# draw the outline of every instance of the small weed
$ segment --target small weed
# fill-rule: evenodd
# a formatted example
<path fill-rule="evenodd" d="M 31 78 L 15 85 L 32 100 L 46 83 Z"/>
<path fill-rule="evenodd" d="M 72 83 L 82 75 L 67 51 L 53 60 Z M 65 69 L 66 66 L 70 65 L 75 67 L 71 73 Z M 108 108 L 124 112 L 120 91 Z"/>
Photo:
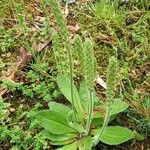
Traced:
<path fill-rule="evenodd" d="M 45 147 L 46 148 L 50 147 L 49 146 L 48 143 L 41 133 L 36 132 L 36 135 L 35 132 L 35 128 L 38 130 L 37 122 L 35 118 L 35 114 L 38 112 L 41 107 L 44 107 L 40 104 L 37 104 L 33 109 L 28 112 L 28 111 L 19 110 L 15 110 L 14 115 L 17 118 L 12 119 L 11 114 L 12 116 L 12 112 L 10 112 L 11 108 L 11 106 L 9 103 L 5 103 L 3 99 L 1 97 L 0 99 L 0 119 L 1 117 L 0 124 L 0 137 L 1 141 L 0 142 L 1 148 L 8 148 L 12 150 L 20 150 L 24 149 L 25 150 L 29 148 L 30 149 L 36 149 L 38 150 Z M 3 141 L 4 142 L 8 144 L 4 147 L 2 145 Z M 22 119 L 24 116 L 25 118 L 23 122 Z M 24 121 L 27 121 L 26 124 Z"/>
<path fill-rule="evenodd" d="M 14 34 L 16 31 L 15 29 L 11 29 L 5 30 L 5 29 L 0 27 L 0 34 L 1 32 L 0 38 L 0 42 L 1 46 L 0 50 L 0 54 L 8 52 L 11 50 L 12 50 L 12 49 L 14 46 L 15 45 Z"/>

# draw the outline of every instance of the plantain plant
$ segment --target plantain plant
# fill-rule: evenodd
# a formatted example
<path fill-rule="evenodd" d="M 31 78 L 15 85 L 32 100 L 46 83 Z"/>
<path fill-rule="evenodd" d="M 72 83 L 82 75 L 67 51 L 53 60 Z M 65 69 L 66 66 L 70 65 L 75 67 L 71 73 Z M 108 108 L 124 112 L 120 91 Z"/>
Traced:
<path fill-rule="evenodd" d="M 57 66 L 58 73 L 57 78 L 57 83 L 60 90 L 67 100 L 68 100 L 69 104 L 68 106 L 55 102 L 48 103 L 49 109 L 40 111 L 36 116 L 39 123 L 44 129 L 42 132 L 50 141 L 52 145 L 62 146 L 57 150 L 90 150 L 100 142 L 111 145 L 117 145 L 132 139 L 135 137 L 134 133 L 130 130 L 124 127 L 118 126 L 110 126 L 109 124 L 114 118 L 119 113 L 127 109 L 129 105 L 123 101 L 119 98 L 115 98 L 115 83 L 117 72 L 116 74 L 118 65 L 115 57 L 110 58 L 107 74 L 107 87 L 106 94 L 107 100 L 104 102 L 100 101 L 96 95 L 94 89 L 94 81 L 96 77 L 96 61 L 94 56 L 93 49 L 94 43 L 90 38 L 86 38 L 83 42 L 80 36 L 76 38 L 74 46 L 70 44 L 69 35 L 64 18 L 61 14 L 61 11 L 58 2 L 55 0 L 49 0 L 51 7 L 56 18 L 57 23 L 59 30 L 57 34 L 53 36 L 53 48 Z M 79 90 L 74 83 L 73 76 L 73 50 L 76 50 L 78 54 L 78 60 L 80 64 L 81 72 L 83 78 L 80 85 Z"/>

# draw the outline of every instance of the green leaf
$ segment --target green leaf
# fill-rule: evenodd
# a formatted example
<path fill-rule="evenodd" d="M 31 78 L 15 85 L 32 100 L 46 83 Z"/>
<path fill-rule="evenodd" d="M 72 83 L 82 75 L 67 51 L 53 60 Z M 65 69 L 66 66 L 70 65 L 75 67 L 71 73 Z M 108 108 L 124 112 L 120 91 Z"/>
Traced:
<path fill-rule="evenodd" d="M 67 122 L 67 118 L 61 113 L 51 110 L 45 110 L 40 112 L 39 112 L 36 117 L 41 126 L 43 127 L 50 132 L 52 132 L 54 134 L 61 134 L 74 133 L 75 131 L 74 129 L 69 126 Z"/>
<path fill-rule="evenodd" d="M 57 77 L 57 83 L 62 93 L 66 98 L 68 100 L 72 103 L 71 94 L 71 87 L 70 78 L 67 76 L 59 74 Z M 76 109 L 76 111 L 78 112 L 78 116 L 79 114 L 81 118 L 81 115 L 83 118 L 83 109 L 79 95 L 78 91 L 75 85 L 73 85 L 73 91 L 74 105 Z"/>
<path fill-rule="evenodd" d="M 77 143 L 75 141 L 74 143 L 61 147 L 63 148 L 59 148 L 56 150 L 77 150 L 78 146 L 77 148 Z"/>
<path fill-rule="evenodd" d="M 79 147 L 78 145 L 79 149 L 80 150 L 91 150 L 93 145 L 92 142 L 91 136 L 90 138 L 89 136 L 87 137 L 82 138 L 79 142 Z"/>
<path fill-rule="evenodd" d="M 49 102 L 48 105 L 51 111 L 52 110 L 53 110 L 61 113 L 67 116 L 68 114 L 71 110 L 70 108 L 62 104 L 61 104 L 54 102 Z"/>
<path fill-rule="evenodd" d="M 100 103 L 102 103 L 100 99 L 97 95 L 95 91 L 94 92 L 93 98 L 94 100 L 94 106 L 98 106 L 102 104 Z"/>
<path fill-rule="evenodd" d="M 72 111 L 71 110 L 68 114 L 67 119 L 68 123 L 70 126 L 70 127 L 74 128 L 77 132 L 82 133 L 86 132 L 85 131 L 84 127 L 80 124 L 79 125 L 76 121 L 76 118 L 74 116 L 74 112 Z"/>
<path fill-rule="evenodd" d="M 86 84 L 85 80 L 83 80 L 80 85 L 79 92 L 80 98 L 85 111 L 88 112 L 88 98 L 89 100 L 88 93 L 89 93 L 88 88 Z M 96 95 L 95 90 L 93 93 L 94 105 L 99 105 L 100 101 L 98 97 Z"/>
<path fill-rule="evenodd" d="M 111 106 L 111 116 L 119 113 L 122 112 L 128 108 L 128 104 L 125 102 L 118 98 L 117 99 L 116 98 Z M 107 109 L 107 103 L 106 103 L 103 105 L 104 109 Z"/>
<path fill-rule="evenodd" d="M 126 128 L 118 126 L 108 126 L 110 127 L 106 127 L 105 131 L 104 131 L 102 136 L 100 140 L 101 141 L 106 144 L 113 145 L 117 145 L 125 142 L 134 138 L 135 137 L 133 132 L 130 130 Z"/>
<path fill-rule="evenodd" d="M 66 145 L 71 143 L 74 142 L 74 139 L 69 139 L 71 140 L 61 141 L 50 141 L 50 144 L 53 145 Z"/>
<path fill-rule="evenodd" d="M 128 108 L 128 104 L 120 99 L 118 98 L 119 99 L 115 99 L 111 107 L 112 107 L 111 114 L 112 115 L 118 114 L 118 113 L 122 112 Z"/>
<path fill-rule="evenodd" d="M 93 118 L 92 123 L 93 124 L 97 126 L 102 126 L 103 124 L 103 119 L 99 117 L 97 118 Z"/>
<path fill-rule="evenodd" d="M 57 135 L 59 134 L 54 134 L 44 129 L 42 132 L 43 135 L 47 138 L 52 141 L 61 141 L 59 142 L 63 141 L 72 140 L 70 139 L 74 140 L 74 138 L 78 135 L 74 134 L 61 134 Z"/>
<path fill-rule="evenodd" d="M 117 100 L 116 98 L 111 106 L 111 116 L 110 121 L 114 119 L 113 116 L 114 115 L 119 113 L 122 112 L 128 108 L 128 104 L 120 99 L 118 97 Z M 102 105 L 98 107 L 96 108 L 98 108 L 102 111 L 102 112 L 98 111 L 94 113 L 94 116 L 93 116 L 96 120 L 96 118 L 100 118 L 102 121 L 102 114 L 100 113 L 104 112 L 102 113 L 104 113 L 108 106 L 107 107 L 107 102 Z"/>

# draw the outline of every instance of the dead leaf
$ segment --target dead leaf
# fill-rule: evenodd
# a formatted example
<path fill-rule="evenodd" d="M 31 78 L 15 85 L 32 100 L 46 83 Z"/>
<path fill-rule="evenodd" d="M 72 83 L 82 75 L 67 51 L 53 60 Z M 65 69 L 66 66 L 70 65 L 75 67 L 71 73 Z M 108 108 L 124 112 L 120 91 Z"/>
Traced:
<path fill-rule="evenodd" d="M 77 33 L 78 32 L 80 28 L 78 24 L 74 25 L 76 26 L 70 25 L 68 25 L 68 30 L 72 33 Z"/>
<path fill-rule="evenodd" d="M 105 81 L 100 77 L 99 76 L 96 80 L 96 83 L 100 85 L 105 89 L 107 89 L 107 85 Z"/>
<path fill-rule="evenodd" d="M 99 41 L 109 45 L 113 45 L 116 41 L 114 37 L 106 35 L 106 34 L 99 33 L 96 37 L 97 41 Z"/>
<path fill-rule="evenodd" d="M 49 45 L 51 41 L 51 38 L 50 37 L 42 43 L 39 44 L 35 47 L 36 51 L 36 52 L 40 52 L 41 51 Z"/>
<path fill-rule="evenodd" d="M 9 112 L 14 112 L 16 110 L 12 107 L 8 108 Z"/>
<path fill-rule="evenodd" d="M 20 50 L 20 54 L 18 58 L 18 60 L 19 60 L 17 69 L 20 70 L 22 70 L 27 64 L 31 59 L 32 58 L 32 54 L 27 51 L 24 47 L 21 47 Z"/>
<path fill-rule="evenodd" d="M 0 96 L 3 96 L 8 90 L 9 89 L 0 89 Z"/>
<path fill-rule="evenodd" d="M 64 13 L 65 17 L 67 17 L 69 13 L 68 5 L 66 5 L 64 9 Z"/>

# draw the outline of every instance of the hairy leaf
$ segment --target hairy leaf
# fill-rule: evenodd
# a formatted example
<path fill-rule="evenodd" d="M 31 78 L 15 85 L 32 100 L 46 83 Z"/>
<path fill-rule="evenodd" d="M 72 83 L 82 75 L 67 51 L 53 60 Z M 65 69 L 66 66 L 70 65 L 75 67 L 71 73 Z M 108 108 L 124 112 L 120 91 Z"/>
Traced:
<path fill-rule="evenodd" d="M 92 141 L 91 137 L 88 136 L 83 138 L 78 142 L 79 144 L 78 143 L 79 150 L 91 150 L 93 145 L 92 142 Z"/>
<path fill-rule="evenodd" d="M 45 137 L 52 141 L 61 141 L 59 142 L 63 141 L 72 140 L 70 139 L 74 140 L 74 138 L 78 135 L 74 134 L 63 134 L 57 135 L 59 134 L 54 134 L 46 130 L 44 130 L 43 129 L 42 134 L 46 136 Z"/>
<path fill-rule="evenodd" d="M 102 117 L 98 116 L 100 117 L 94 118 L 93 117 L 92 124 L 98 126 L 102 126 L 103 125 L 103 121 Z"/>
<path fill-rule="evenodd" d="M 77 150 L 78 146 L 77 148 L 77 143 L 75 141 L 74 143 L 61 147 L 63 148 L 59 148 L 56 150 Z"/>
<path fill-rule="evenodd" d="M 66 116 L 61 113 L 51 110 L 45 110 L 40 112 L 39 112 L 36 117 L 42 127 L 43 127 L 50 132 L 52 132 L 54 134 L 60 134 L 75 133 L 75 130 L 68 125 Z"/>
<path fill-rule="evenodd" d="M 128 104 L 120 99 L 115 99 L 111 107 L 112 108 L 111 113 L 111 115 L 117 114 L 121 112 L 122 112 L 128 108 Z"/>
<path fill-rule="evenodd" d="M 73 112 L 69 112 L 68 117 L 67 115 L 68 124 L 73 128 L 80 133 L 84 133 L 85 131 L 84 127 L 81 125 L 77 123 L 75 119 L 76 119 L 74 116 L 74 112 L 72 111 Z"/>
<path fill-rule="evenodd" d="M 48 105 L 51 111 L 52 110 L 53 110 L 61 113 L 67 117 L 68 113 L 72 110 L 70 108 L 62 104 L 54 102 L 49 102 Z"/>
<path fill-rule="evenodd" d="M 122 112 L 128 108 L 128 104 L 120 99 L 118 98 L 119 99 L 114 99 L 114 100 L 111 106 L 111 115 L 114 115 L 119 113 Z M 103 107 L 106 109 L 107 107 L 106 103 Z"/>
<path fill-rule="evenodd" d="M 71 143 L 74 142 L 74 139 L 69 139 L 71 140 L 61 141 L 50 141 L 50 144 L 55 145 L 66 145 Z"/>
<path fill-rule="evenodd" d="M 117 145 L 125 142 L 134 138 L 134 133 L 130 130 L 126 128 L 118 126 L 108 126 L 110 127 L 106 127 L 105 132 L 104 130 L 102 137 L 101 135 L 100 141 L 101 141 L 106 144 L 113 145 Z"/>
<path fill-rule="evenodd" d="M 67 76 L 59 74 L 57 77 L 57 83 L 61 91 L 68 101 L 69 100 L 72 104 L 71 93 L 71 89 L 70 78 Z M 73 85 L 73 93 L 74 105 L 76 109 L 76 110 L 81 117 L 83 114 L 83 109 L 79 95 L 78 91 L 75 85 Z"/>

